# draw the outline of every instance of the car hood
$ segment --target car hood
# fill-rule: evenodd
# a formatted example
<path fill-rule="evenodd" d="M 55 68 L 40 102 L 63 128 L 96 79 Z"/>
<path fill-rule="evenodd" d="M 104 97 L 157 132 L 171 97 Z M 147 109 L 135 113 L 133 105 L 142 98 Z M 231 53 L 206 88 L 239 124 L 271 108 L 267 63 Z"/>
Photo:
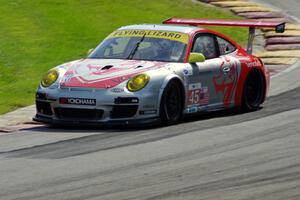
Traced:
<path fill-rule="evenodd" d="M 169 64 L 165 62 L 148 61 L 132 60 L 99 59 L 85 59 L 76 62 L 67 64 L 65 65 L 66 71 L 61 79 L 60 83 L 61 87 L 74 87 L 97 88 L 111 88 L 127 80 L 136 75 L 147 71 L 162 68 Z"/>

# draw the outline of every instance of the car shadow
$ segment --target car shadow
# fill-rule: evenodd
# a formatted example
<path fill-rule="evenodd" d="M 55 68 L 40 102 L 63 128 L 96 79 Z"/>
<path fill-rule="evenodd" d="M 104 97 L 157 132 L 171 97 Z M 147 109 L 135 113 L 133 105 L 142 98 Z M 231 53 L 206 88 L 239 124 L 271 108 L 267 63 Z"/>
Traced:
<path fill-rule="evenodd" d="M 40 124 L 36 126 L 20 129 L 22 131 L 40 132 L 55 133 L 80 133 L 84 132 L 89 133 L 89 132 L 94 133 L 98 131 L 109 133 L 122 132 L 132 132 L 150 130 L 155 129 L 159 129 L 167 126 L 160 123 L 160 124 L 136 125 L 114 125 L 90 126 L 78 125 L 68 126 L 46 125 Z M 178 124 L 172 125 L 169 127 L 182 124 L 186 124 L 198 121 L 205 121 L 211 119 L 223 118 L 235 116 L 245 114 L 245 112 L 242 112 L 238 109 L 225 109 L 227 110 L 222 110 L 206 112 L 191 114 L 183 117 Z M 250 112 L 255 112 L 254 110 Z"/>

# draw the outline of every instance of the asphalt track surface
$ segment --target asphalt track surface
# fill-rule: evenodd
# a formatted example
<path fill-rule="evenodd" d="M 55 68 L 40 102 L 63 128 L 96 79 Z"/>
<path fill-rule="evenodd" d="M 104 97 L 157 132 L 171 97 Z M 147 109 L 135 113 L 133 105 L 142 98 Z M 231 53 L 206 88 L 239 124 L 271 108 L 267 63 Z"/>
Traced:
<path fill-rule="evenodd" d="M 300 1 L 298 0 L 254 0 L 254 1 L 268 5 L 268 6 L 281 9 L 282 11 L 288 14 L 297 18 L 299 22 L 300 16 Z"/>
<path fill-rule="evenodd" d="M 237 199 L 250 200 L 300 200 L 300 77 L 300 62 L 297 68 L 272 79 L 271 94 L 261 109 L 255 112 L 243 114 L 236 112 L 220 112 L 186 118 L 181 124 L 168 127 L 160 127 L 145 129 L 86 129 L 82 130 L 72 129 L 58 129 L 46 127 L 40 127 L 0 136 L 0 199 L 8 200 L 63 199 L 102 199 L 106 200 L 125 199 L 146 199 L 150 200 L 163 199 L 212 199 L 233 200 Z"/>

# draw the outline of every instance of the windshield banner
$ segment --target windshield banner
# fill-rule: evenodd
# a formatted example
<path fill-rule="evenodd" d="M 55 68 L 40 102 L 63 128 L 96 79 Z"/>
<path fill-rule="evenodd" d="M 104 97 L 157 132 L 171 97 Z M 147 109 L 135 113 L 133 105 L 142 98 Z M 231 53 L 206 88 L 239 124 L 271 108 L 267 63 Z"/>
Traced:
<path fill-rule="evenodd" d="M 143 37 L 145 34 L 145 37 L 156 38 L 166 39 L 171 40 L 178 41 L 187 44 L 189 39 L 187 34 L 178 32 L 161 31 L 153 30 L 117 30 L 109 35 L 108 38 L 119 37 Z"/>

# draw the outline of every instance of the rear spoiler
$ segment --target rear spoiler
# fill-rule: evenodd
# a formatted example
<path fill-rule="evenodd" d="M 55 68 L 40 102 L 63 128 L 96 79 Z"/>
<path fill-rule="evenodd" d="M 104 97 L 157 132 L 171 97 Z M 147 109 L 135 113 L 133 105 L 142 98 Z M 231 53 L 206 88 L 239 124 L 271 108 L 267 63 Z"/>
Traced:
<path fill-rule="evenodd" d="M 198 19 L 178 18 L 171 18 L 164 21 L 163 20 L 163 24 L 177 24 L 186 25 L 197 26 L 201 25 L 208 26 L 222 26 L 243 27 L 248 27 L 249 29 L 248 43 L 247 48 L 247 52 L 251 54 L 253 49 L 253 42 L 255 35 L 255 29 L 258 28 L 275 28 L 276 33 L 283 33 L 285 30 L 285 23 L 284 21 L 262 20 L 230 20 L 216 19 L 218 20 L 212 19 Z"/>

